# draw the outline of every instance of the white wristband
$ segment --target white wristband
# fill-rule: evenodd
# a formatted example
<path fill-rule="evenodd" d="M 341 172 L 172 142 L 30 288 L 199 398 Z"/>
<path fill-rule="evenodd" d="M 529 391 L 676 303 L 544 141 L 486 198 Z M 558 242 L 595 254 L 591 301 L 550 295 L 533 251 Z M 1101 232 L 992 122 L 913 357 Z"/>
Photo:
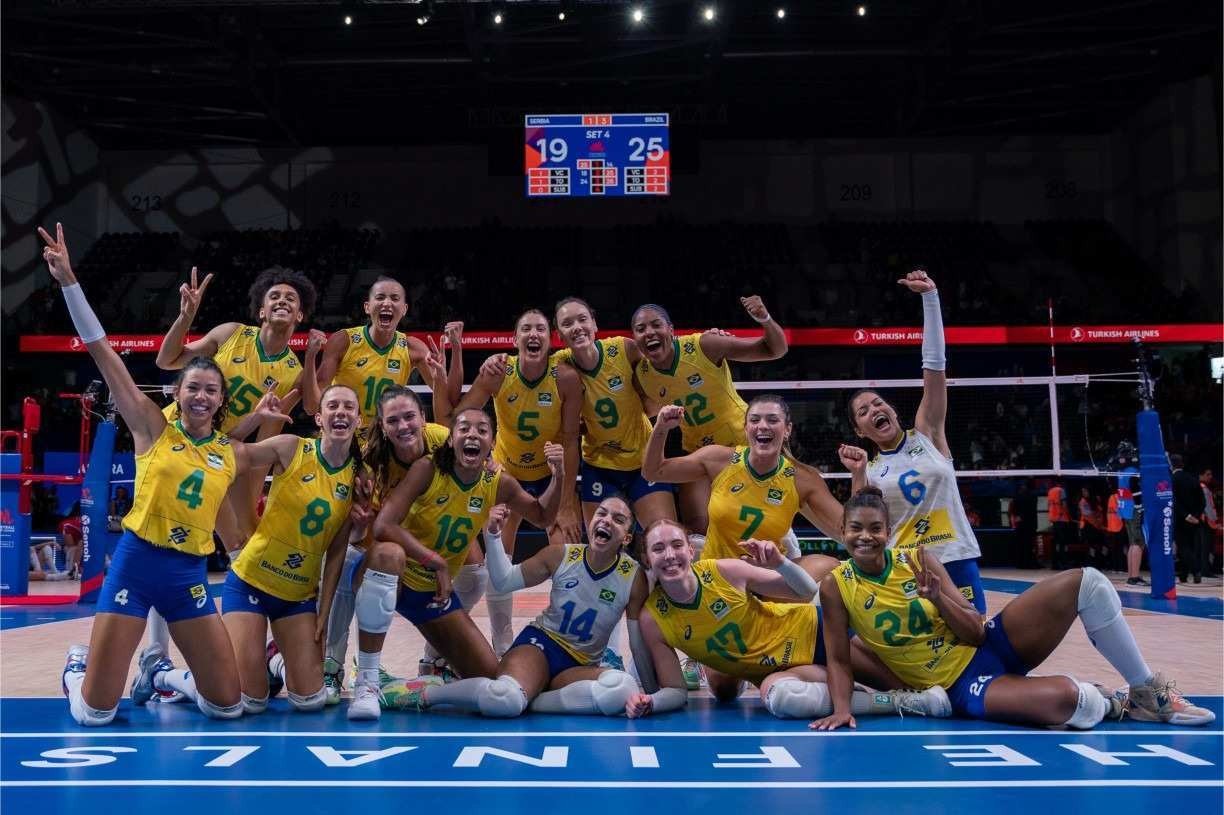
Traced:
<path fill-rule="evenodd" d="M 62 287 L 62 292 L 76 331 L 82 342 L 88 344 L 105 338 L 106 334 L 89 303 L 86 299 L 79 283 L 75 283 L 71 285 Z"/>
<path fill-rule="evenodd" d="M 767 311 L 764 318 L 758 318 L 752 315 L 754 320 L 760 324 L 764 324 L 772 320 L 771 316 Z"/>

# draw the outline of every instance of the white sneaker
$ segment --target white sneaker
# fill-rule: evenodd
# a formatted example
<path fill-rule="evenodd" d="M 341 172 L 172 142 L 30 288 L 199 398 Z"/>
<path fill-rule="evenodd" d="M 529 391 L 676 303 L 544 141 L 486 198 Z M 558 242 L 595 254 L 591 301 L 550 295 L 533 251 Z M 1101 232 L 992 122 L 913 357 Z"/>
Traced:
<path fill-rule="evenodd" d="M 381 713 L 382 694 L 376 682 L 362 681 L 360 678 L 353 688 L 353 696 L 347 711 L 347 718 L 351 721 L 379 720 Z"/>
<path fill-rule="evenodd" d="M 1215 714 L 1211 711 L 1193 704 L 1186 700 L 1178 690 L 1174 681 L 1161 673 L 1156 673 L 1146 684 L 1130 687 L 1128 708 L 1131 718 L 1141 721 L 1162 722 L 1174 725 L 1193 726 L 1205 725 L 1215 721 Z"/>
<path fill-rule="evenodd" d="M 922 691 L 903 690 L 897 691 L 892 691 L 897 712 L 903 715 L 908 713 L 936 718 L 946 718 L 952 715 L 952 706 L 945 690 L 942 686 L 936 685 Z"/>

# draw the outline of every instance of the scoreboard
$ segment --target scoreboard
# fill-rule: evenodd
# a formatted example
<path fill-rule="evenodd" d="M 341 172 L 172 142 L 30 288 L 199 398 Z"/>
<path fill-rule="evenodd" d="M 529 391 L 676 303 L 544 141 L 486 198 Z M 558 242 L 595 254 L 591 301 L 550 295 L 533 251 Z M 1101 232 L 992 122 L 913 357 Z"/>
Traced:
<path fill-rule="evenodd" d="M 583 114 L 529 115 L 525 117 L 525 159 L 527 197 L 667 196 L 670 188 L 669 113 L 645 114 Z"/>

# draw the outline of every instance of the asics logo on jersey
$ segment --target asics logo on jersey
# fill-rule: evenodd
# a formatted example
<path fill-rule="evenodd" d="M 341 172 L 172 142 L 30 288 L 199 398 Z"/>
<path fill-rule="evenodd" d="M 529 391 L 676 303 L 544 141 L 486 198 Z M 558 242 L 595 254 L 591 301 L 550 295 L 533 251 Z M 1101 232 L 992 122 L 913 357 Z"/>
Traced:
<path fill-rule="evenodd" d="M 449 495 L 444 495 L 439 497 L 435 500 L 436 505 L 440 506 L 448 502 L 449 498 Z"/>
<path fill-rule="evenodd" d="M 512 404 L 518 400 L 518 394 L 511 394 L 507 399 L 507 404 Z"/>
<path fill-rule="evenodd" d="M 363 357 L 356 361 L 356 368 L 361 368 L 365 366 L 369 362 L 368 358 Z"/>
<path fill-rule="evenodd" d="M 180 452 L 186 449 L 186 444 L 176 444 L 171 447 L 172 452 Z"/>
<path fill-rule="evenodd" d="M 886 465 L 882 467 L 878 474 L 878 476 L 882 478 L 887 475 L 890 466 Z"/>
<path fill-rule="evenodd" d="M 316 478 L 316 475 L 312 473 L 309 473 L 304 475 L 301 479 L 303 483 L 308 483 Z"/>
<path fill-rule="evenodd" d="M 295 570 L 301 567 L 305 560 L 305 557 L 300 553 L 292 553 L 284 561 L 283 565 L 291 569 Z"/>
<path fill-rule="evenodd" d="M 745 484 L 741 483 L 737 483 L 730 488 L 730 492 L 733 494 L 737 493 L 741 491 L 745 488 Z"/>
<path fill-rule="evenodd" d="M 580 581 L 576 579 L 572 579 L 565 582 L 562 586 L 562 590 L 571 590 L 577 587 Z"/>
<path fill-rule="evenodd" d="M 188 540 L 190 535 L 188 530 L 180 526 L 176 526 L 171 529 L 169 533 L 169 540 L 175 545 L 181 545 Z"/>
<path fill-rule="evenodd" d="M 864 610 L 870 610 L 874 606 L 876 599 L 876 595 L 869 595 L 864 604 Z"/>
<path fill-rule="evenodd" d="M 232 358 L 232 363 L 237 364 L 243 364 L 246 360 L 246 356 L 240 356 Z"/>
<path fill-rule="evenodd" d="M 692 635 L 692 629 L 691 625 L 686 625 L 684 629 L 683 636 L 684 640 L 690 640 Z"/>
<path fill-rule="evenodd" d="M 660 399 L 665 397 L 667 393 L 667 389 L 664 387 L 659 389 L 659 395 Z M 643 370 L 645 370 L 645 366 L 644 365 Z"/>

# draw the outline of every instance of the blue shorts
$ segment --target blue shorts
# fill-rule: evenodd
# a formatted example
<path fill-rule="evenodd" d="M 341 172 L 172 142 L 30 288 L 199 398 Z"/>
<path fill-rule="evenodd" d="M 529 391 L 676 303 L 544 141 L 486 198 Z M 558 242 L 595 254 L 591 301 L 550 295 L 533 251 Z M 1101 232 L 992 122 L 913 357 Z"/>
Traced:
<path fill-rule="evenodd" d="M 576 667 L 580 667 L 585 664 L 577 660 L 542 629 L 534 625 L 526 625 L 511 645 L 511 650 L 520 646 L 534 646 L 542 652 L 548 664 L 549 676 L 549 682 L 563 671 Z"/>
<path fill-rule="evenodd" d="M 552 476 L 548 475 L 543 478 L 531 481 L 520 480 L 520 485 L 528 494 L 535 498 L 539 498 L 545 492 L 552 480 Z"/>
<path fill-rule="evenodd" d="M 986 719 L 985 704 L 986 690 L 999 675 L 1027 675 L 1030 669 L 1016 654 L 1004 629 L 1001 613 L 985 623 L 986 638 L 962 673 L 947 690 L 955 715 L 977 719 Z"/>
<path fill-rule="evenodd" d="M 963 559 L 942 564 L 955 585 L 960 588 L 961 592 L 974 606 L 980 614 L 985 614 L 987 610 L 977 559 Z"/>
<path fill-rule="evenodd" d="M 216 608 L 210 596 L 207 571 L 207 557 L 190 554 L 148 543 L 126 529 L 120 537 L 100 592 L 97 612 L 119 614 L 146 619 L 150 609 L 156 609 L 168 623 L 216 614 Z"/>
<path fill-rule="evenodd" d="M 450 613 L 463 610 L 463 606 L 457 593 L 452 592 L 448 600 L 442 604 L 435 603 L 433 591 L 416 591 L 400 584 L 396 608 L 396 612 L 417 627 L 436 620 Z"/>
<path fill-rule="evenodd" d="M 632 504 L 647 495 L 656 492 L 674 493 L 676 488 L 671 484 L 647 481 L 638 470 L 617 470 L 595 466 L 582 461 L 580 466 L 581 484 L 580 489 L 581 501 L 588 503 L 597 503 L 608 497 L 622 497 Z"/>
<path fill-rule="evenodd" d="M 317 612 L 317 602 L 315 598 L 299 601 L 288 601 L 275 596 L 249 584 L 231 570 L 226 577 L 222 595 L 222 614 L 237 612 L 261 614 L 272 621 L 299 614 Z"/>

